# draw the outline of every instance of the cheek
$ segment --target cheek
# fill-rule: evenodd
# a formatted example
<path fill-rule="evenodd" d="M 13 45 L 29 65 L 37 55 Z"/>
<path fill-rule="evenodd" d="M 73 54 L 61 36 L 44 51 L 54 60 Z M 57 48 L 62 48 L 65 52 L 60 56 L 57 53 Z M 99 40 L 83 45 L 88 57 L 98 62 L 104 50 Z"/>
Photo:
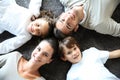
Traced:
<path fill-rule="evenodd" d="M 79 53 L 80 55 L 80 51 L 77 47 L 76 53 Z"/>
<path fill-rule="evenodd" d="M 49 30 L 49 26 L 48 25 L 44 25 L 41 27 L 41 31 L 43 35 L 43 36 L 47 34 Z"/>
<path fill-rule="evenodd" d="M 49 63 L 51 59 L 45 58 L 42 59 L 42 60 L 44 64 Z"/>
<path fill-rule="evenodd" d="M 31 33 L 31 25 L 30 23 L 27 27 L 27 31 Z"/>
<path fill-rule="evenodd" d="M 42 32 L 43 30 L 45 35 L 48 31 L 48 26 L 43 26 L 41 29 Z"/>
<path fill-rule="evenodd" d="M 72 59 L 72 55 L 68 55 L 64 57 L 68 60 L 71 60 Z"/>

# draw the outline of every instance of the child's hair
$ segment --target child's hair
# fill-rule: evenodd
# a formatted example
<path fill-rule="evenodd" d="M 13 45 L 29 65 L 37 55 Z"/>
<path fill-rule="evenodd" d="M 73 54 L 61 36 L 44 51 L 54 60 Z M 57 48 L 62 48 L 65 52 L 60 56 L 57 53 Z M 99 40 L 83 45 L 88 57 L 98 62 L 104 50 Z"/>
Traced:
<path fill-rule="evenodd" d="M 45 10 L 41 10 L 40 12 L 40 16 L 39 14 L 38 18 L 49 16 L 48 17 L 53 19 L 55 17 L 53 13 L 51 12 L 53 11 L 47 10 L 49 11 Z"/>
<path fill-rule="evenodd" d="M 45 10 L 41 10 L 43 11 L 40 11 L 40 15 L 35 19 L 41 18 L 47 21 L 49 26 L 48 33 L 47 34 L 43 36 L 41 36 L 45 38 L 46 37 L 53 35 L 53 30 L 55 26 L 54 24 L 55 24 L 54 18 L 54 14 L 49 10 L 50 11 Z"/>
<path fill-rule="evenodd" d="M 69 49 L 73 48 L 76 44 L 79 48 L 80 48 L 77 41 L 75 40 L 76 39 L 70 36 L 69 36 L 65 38 L 59 42 L 59 54 L 58 52 L 59 56 L 60 57 L 64 57 L 64 46 Z"/>

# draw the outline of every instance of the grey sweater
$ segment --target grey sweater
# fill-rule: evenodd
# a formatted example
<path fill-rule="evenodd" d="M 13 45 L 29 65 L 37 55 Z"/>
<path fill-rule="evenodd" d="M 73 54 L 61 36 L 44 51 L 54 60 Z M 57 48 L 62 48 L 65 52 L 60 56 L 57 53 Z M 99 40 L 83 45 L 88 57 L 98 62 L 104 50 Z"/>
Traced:
<path fill-rule="evenodd" d="M 116 7 L 120 2 L 120 0 L 60 0 L 60 2 L 64 5 L 65 9 L 65 11 L 67 11 L 72 7 L 74 6 L 83 4 L 84 9 L 86 13 L 86 17 L 85 21 L 81 24 L 82 26 L 88 29 L 95 30 L 97 32 L 104 34 L 108 34 L 114 36 L 119 36 L 120 38 L 120 23 L 118 23 L 111 18 L 112 15 Z"/>

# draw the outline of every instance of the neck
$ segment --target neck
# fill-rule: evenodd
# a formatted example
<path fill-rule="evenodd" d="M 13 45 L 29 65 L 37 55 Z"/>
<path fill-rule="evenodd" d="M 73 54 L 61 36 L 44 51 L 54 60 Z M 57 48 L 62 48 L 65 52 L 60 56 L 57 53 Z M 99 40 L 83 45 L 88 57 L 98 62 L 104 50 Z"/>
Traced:
<path fill-rule="evenodd" d="M 18 68 L 18 72 L 21 73 L 19 74 L 25 78 L 35 78 L 40 76 L 39 71 L 38 73 L 38 68 L 35 68 L 35 65 L 34 67 L 28 62 L 30 61 L 28 61 L 23 58 L 21 58 L 19 62 Z"/>
<path fill-rule="evenodd" d="M 33 63 L 33 62 L 29 60 L 30 61 L 23 61 L 23 69 L 26 71 L 30 72 L 34 72 L 38 71 L 38 69 L 42 66 L 38 65 L 38 66 Z"/>

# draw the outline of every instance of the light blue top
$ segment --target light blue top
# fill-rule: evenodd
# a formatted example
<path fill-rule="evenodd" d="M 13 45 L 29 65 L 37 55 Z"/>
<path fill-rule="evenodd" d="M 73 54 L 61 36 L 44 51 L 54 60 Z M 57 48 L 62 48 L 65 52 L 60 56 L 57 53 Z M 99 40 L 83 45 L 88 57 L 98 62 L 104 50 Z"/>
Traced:
<path fill-rule="evenodd" d="M 109 55 L 109 52 L 107 51 L 99 50 L 93 47 L 91 48 L 90 48 L 82 52 L 82 60 L 81 58 L 80 62 L 77 63 L 72 65 L 70 69 L 67 74 L 67 79 L 65 80 L 120 80 L 120 79 L 119 79 L 107 69 L 104 65 L 108 59 Z"/>

